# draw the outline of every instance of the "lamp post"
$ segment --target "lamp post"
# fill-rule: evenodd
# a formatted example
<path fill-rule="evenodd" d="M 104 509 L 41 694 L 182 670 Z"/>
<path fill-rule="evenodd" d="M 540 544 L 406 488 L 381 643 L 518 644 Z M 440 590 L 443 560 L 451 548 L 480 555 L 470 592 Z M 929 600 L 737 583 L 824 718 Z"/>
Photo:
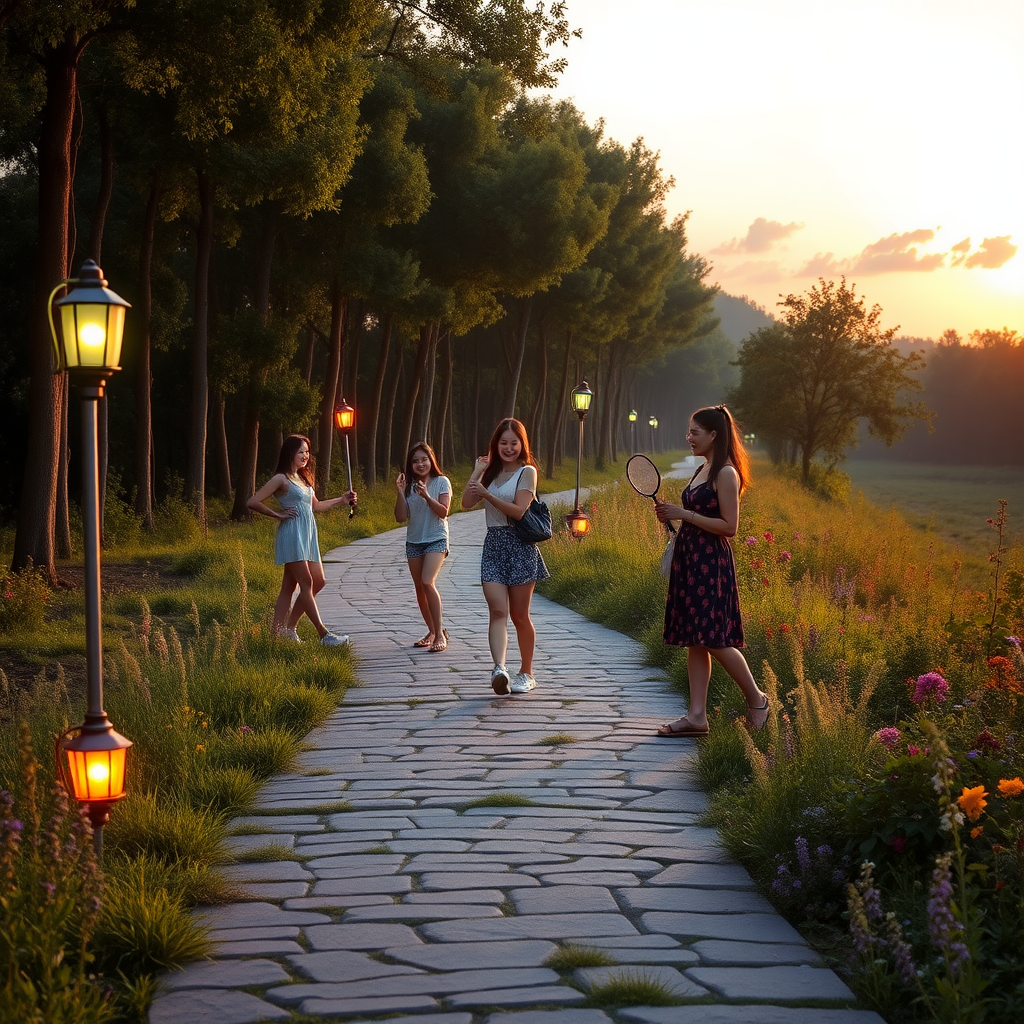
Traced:
<path fill-rule="evenodd" d="M 655 432 L 658 425 L 658 420 L 656 416 L 652 414 L 649 418 L 648 422 L 651 429 L 651 445 L 652 453 L 656 451 L 656 436 Z"/>
<path fill-rule="evenodd" d="M 345 460 L 347 476 L 348 491 L 353 492 L 349 439 L 349 435 L 355 424 L 355 409 L 342 398 L 340 404 L 335 407 L 334 416 L 336 426 L 344 438 L 345 446 Z M 350 505 L 349 516 L 350 520 L 356 511 L 354 503 Z"/>
<path fill-rule="evenodd" d="M 631 409 L 628 415 L 628 420 L 630 425 L 631 445 L 631 454 L 636 454 L 636 442 L 635 437 L 636 421 L 638 415 L 636 409 Z"/>
<path fill-rule="evenodd" d="M 94 832 L 94 845 L 98 859 L 102 856 L 102 827 L 109 819 L 110 806 L 124 797 L 127 750 L 133 744 L 115 731 L 103 708 L 100 545 L 99 540 L 98 401 L 103 397 L 107 380 L 118 370 L 127 302 L 108 289 L 100 267 L 92 260 L 85 261 L 77 277 L 62 282 L 51 292 L 48 309 L 54 345 L 54 372 L 68 371 L 79 392 L 82 414 L 83 468 L 82 502 L 86 604 L 86 658 L 88 701 L 84 724 L 67 729 L 56 741 L 58 770 L 66 786 L 78 801 L 87 805 Z M 72 288 L 54 304 L 54 296 L 68 284 Z M 59 311 L 60 331 L 54 325 L 53 308 Z"/>
<path fill-rule="evenodd" d="M 589 532 L 590 520 L 580 508 L 580 483 L 583 443 L 584 421 L 593 397 L 593 393 L 584 379 L 571 393 L 572 406 L 578 417 L 579 427 L 574 510 L 565 516 L 566 525 L 574 539 L 580 540 Z"/>

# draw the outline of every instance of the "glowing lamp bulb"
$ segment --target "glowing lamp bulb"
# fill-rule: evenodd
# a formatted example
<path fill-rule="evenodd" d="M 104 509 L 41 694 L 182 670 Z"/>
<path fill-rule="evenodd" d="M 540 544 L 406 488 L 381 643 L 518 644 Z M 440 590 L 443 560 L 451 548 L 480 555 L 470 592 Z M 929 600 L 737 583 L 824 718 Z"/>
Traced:
<path fill-rule="evenodd" d="M 106 338 L 106 333 L 102 326 L 94 322 L 84 323 L 79 332 L 79 338 L 82 345 L 91 348 L 98 348 L 104 345 Z"/>
<path fill-rule="evenodd" d="M 89 764 L 87 771 L 89 777 L 92 782 L 104 783 L 110 778 L 110 771 L 107 763 L 93 762 Z"/>

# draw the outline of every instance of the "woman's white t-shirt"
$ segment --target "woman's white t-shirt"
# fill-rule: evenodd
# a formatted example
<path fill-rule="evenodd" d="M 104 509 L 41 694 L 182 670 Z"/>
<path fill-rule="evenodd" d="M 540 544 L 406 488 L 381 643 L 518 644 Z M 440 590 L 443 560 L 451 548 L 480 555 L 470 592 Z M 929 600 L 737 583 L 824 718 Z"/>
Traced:
<path fill-rule="evenodd" d="M 487 489 L 491 494 L 500 499 L 514 504 L 517 492 L 526 488 L 523 483 L 526 471 L 529 467 L 524 466 L 500 485 L 493 480 Z M 506 526 L 511 525 L 509 518 L 488 502 L 485 505 L 485 521 L 488 528 Z"/>
<path fill-rule="evenodd" d="M 425 544 L 449 539 L 449 528 L 448 519 L 437 516 L 428 506 L 426 500 L 413 489 L 406 499 L 409 516 L 406 538 L 407 543 Z M 427 481 L 427 494 L 438 502 L 441 494 L 451 493 L 451 481 L 445 476 L 435 476 Z"/>

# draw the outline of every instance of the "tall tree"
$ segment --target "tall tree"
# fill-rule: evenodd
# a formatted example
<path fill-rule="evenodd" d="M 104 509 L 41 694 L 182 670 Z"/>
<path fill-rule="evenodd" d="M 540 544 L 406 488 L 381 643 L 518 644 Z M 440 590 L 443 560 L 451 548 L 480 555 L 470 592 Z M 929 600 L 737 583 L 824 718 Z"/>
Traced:
<path fill-rule="evenodd" d="M 923 361 L 916 351 L 904 357 L 892 343 L 898 328 L 881 328 L 882 309 L 876 304 L 870 310 L 843 277 L 839 283 L 822 279 L 805 296 L 790 294 L 780 301 L 780 323 L 758 331 L 745 341 L 738 357 L 741 374 L 740 384 L 731 392 L 729 401 L 749 429 L 777 444 L 790 445 L 799 455 L 803 482 L 810 482 L 812 462 L 819 454 L 830 467 L 845 459 L 846 450 L 856 444 L 857 422 L 865 422 L 869 434 L 892 446 L 915 419 L 928 420 L 931 415 L 921 402 L 909 402 L 904 395 L 923 386 L 913 373 Z"/>

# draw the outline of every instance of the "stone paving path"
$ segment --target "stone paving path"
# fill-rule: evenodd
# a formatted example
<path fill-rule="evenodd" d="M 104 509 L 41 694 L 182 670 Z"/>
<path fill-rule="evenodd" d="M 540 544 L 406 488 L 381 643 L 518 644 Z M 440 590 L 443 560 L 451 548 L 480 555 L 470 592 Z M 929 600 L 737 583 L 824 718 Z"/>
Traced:
<path fill-rule="evenodd" d="M 694 776 L 694 742 L 656 738 L 654 728 L 680 713 L 680 702 L 661 672 L 643 666 L 640 645 L 543 598 L 535 598 L 537 688 L 527 695 L 495 697 L 490 689 L 485 606 L 478 581 L 484 513 L 474 511 L 452 520 L 453 549 L 439 580 L 451 642 L 446 653 L 432 654 L 409 646 L 423 631 L 404 559 L 404 529 L 332 551 L 325 561 L 328 584 L 319 601 L 327 624 L 353 637 L 363 680 L 326 724 L 312 733 L 296 773 L 277 777 L 263 788 L 254 814 L 235 820 L 231 848 L 242 862 L 228 870 L 248 899 L 202 913 L 216 943 L 216 958 L 169 975 L 151 1009 L 150 1024 L 232 1024 L 293 1019 L 442 1024 L 883 1024 L 878 1014 L 854 1008 L 852 993 L 754 889 L 748 873 L 721 853 L 715 832 L 695 824 L 706 803 Z M 589 990 L 622 975 L 652 979 L 690 1005 L 604 1010 L 586 1006 Z M 551 969 L 548 956 L 572 944 L 603 952 L 616 965 Z M 519 669 L 513 630 L 508 665 Z"/>

